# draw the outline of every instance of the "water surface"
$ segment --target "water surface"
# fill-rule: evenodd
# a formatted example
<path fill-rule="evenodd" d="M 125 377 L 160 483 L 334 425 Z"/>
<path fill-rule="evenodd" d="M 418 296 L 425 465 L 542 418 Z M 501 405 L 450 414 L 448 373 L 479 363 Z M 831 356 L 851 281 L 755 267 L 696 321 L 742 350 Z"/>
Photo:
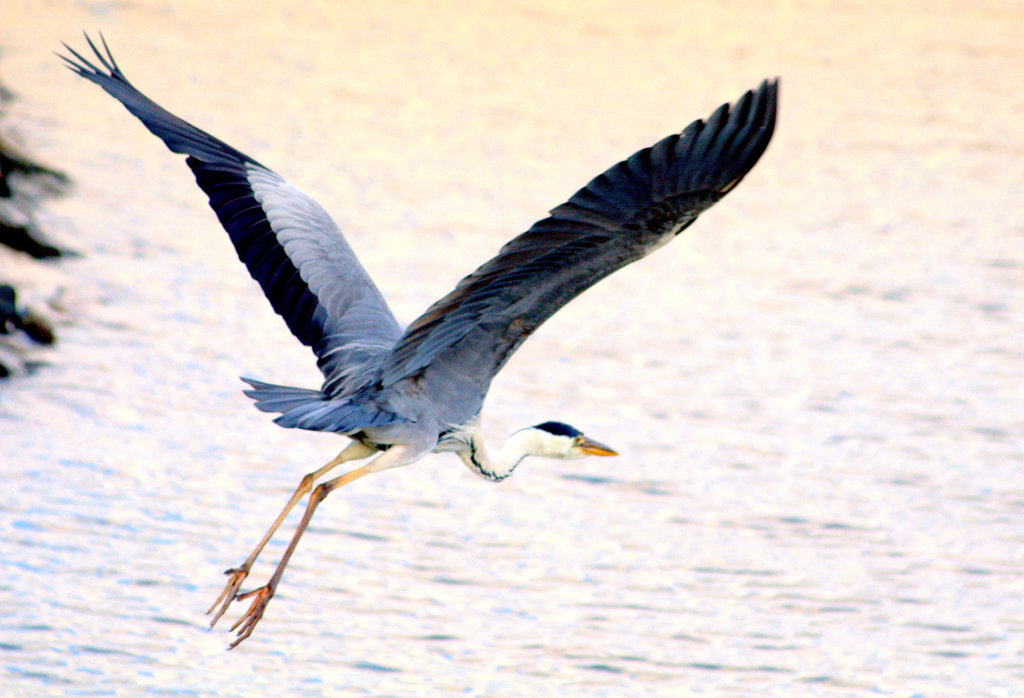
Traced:
<path fill-rule="evenodd" d="M 372 8 L 336 3 L 46 3 L 8 0 L 0 41 L 5 79 L 21 96 L 13 117 L 38 154 L 74 176 L 75 195 L 46 208 L 39 221 L 82 259 L 9 272 L 61 287 L 71 316 L 46 370 L 0 386 L 0 571 L 0 679 L 7 694 L 730 695 L 1012 695 L 1024 679 L 1024 439 L 1024 203 L 1024 54 L 1019 3 L 910 2 L 883 12 L 864 2 L 652 3 L 392 3 Z M 51 53 L 63 39 L 81 47 L 81 29 L 102 28 L 127 75 L 156 100 L 280 172 L 331 210 L 404 323 L 602 169 L 776 74 L 784 78 L 776 141 L 745 183 L 670 246 L 587 292 L 536 333 L 496 381 L 485 412 L 492 437 L 550 418 L 568 421 L 622 451 L 620 459 L 527 463 L 504 484 L 479 481 L 450 455 L 362 480 L 324 503 L 254 637 L 229 654 L 225 630 L 206 631 L 205 609 L 221 589 L 221 570 L 242 560 L 301 478 L 344 446 L 339 437 L 278 429 L 240 394 L 238 375 L 316 386 L 316 366 L 248 279 L 184 165 L 101 91 L 65 71 Z M 261 582 L 284 547 L 278 541 L 252 576 Z"/>

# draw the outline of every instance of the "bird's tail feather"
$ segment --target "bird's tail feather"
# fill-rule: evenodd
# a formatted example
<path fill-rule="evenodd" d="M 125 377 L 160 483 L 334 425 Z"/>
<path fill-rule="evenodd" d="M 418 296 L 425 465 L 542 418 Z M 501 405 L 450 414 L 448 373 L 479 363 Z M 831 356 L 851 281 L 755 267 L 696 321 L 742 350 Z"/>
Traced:
<path fill-rule="evenodd" d="M 253 399 L 258 409 L 265 412 L 282 413 L 312 401 L 324 401 L 324 395 L 318 390 L 277 385 L 265 383 L 254 379 L 243 377 L 242 380 L 252 387 L 244 391 L 244 394 Z"/>
<path fill-rule="evenodd" d="M 406 421 L 404 418 L 369 404 L 362 404 L 341 400 L 332 400 L 321 391 L 309 389 L 269 384 L 254 379 L 242 377 L 251 388 L 243 392 L 254 400 L 258 409 L 265 412 L 281 413 L 274 421 L 282 427 L 349 434 L 367 428 Z"/>

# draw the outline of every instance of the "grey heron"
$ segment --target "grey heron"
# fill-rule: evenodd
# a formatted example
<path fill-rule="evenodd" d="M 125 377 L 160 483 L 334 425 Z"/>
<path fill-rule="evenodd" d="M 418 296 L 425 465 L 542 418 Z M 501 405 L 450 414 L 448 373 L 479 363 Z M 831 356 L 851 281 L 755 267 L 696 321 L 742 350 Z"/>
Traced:
<path fill-rule="evenodd" d="M 103 52 L 85 35 L 99 66 L 65 44 L 67 66 L 117 99 L 174 153 L 182 154 L 246 267 L 296 338 L 312 349 L 325 380 L 319 389 L 288 387 L 245 378 L 248 396 L 283 427 L 339 433 L 352 440 L 334 459 L 305 476 L 260 543 L 242 564 L 227 571 L 227 585 L 209 610 L 214 625 L 234 601 L 253 599 L 248 609 L 230 630 L 238 631 L 231 648 L 250 636 L 262 616 L 301 537 L 320 502 L 332 491 L 367 474 L 413 463 L 431 452 L 455 452 L 474 473 L 489 480 L 503 480 L 529 455 L 563 459 L 618 455 L 609 447 L 560 422 L 548 422 L 513 432 L 500 447 L 492 449 L 483 440 L 479 414 L 492 379 L 526 338 L 563 305 L 606 276 L 668 242 L 739 183 L 765 151 L 775 127 L 779 81 L 767 80 L 738 99 L 608 169 L 502 249 L 403 329 L 333 221 L 316 202 L 257 161 L 163 109 L 128 82 L 101 35 Z M 238 591 L 258 556 L 294 507 L 311 491 L 304 515 L 268 583 L 244 594 Z M 316 485 L 321 477 L 343 463 L 373 457 L 366 465 Z"/>

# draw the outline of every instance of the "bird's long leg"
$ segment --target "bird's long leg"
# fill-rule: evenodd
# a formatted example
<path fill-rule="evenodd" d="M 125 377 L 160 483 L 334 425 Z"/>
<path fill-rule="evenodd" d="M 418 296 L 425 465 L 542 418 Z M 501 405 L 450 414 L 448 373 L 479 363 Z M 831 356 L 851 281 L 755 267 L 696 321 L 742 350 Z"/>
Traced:
<path fill-rule="evenodd" d="M 249 609 L 232 627 L 232 631 L 238 629 L 238 636 L 229 647 L 234 648 L 250 635 L 263 614 L 301 537 L 309 524 L 318 505 L 334 490 L 368 474 L 382 470 L 407 464 L 424 454 L 421 449 L 415 449 L 402 445 L 397 445 L 390 448 L 365 466 L 320 484 L 313 490 L 302 519 L 296 530 L 290 543 L 267 585 L 237 596 L 237 601 L 252 597 L 253 601 Z"/>
<path fill-rule="evenodd" d="M 264 548 L 291 511 L 304 495 L 311 490 L 316 480 L 342 463 L 367 457 L 379 451 L 358 441 L 354 441 L 329 462 L 317 470 L 304 476 L 292 496 L 268 531 L 249 556 L 240 566 L 226 570 L 229 579 L 224 589 L 206 613 L 211 613 L 221 604 L 219 609 L 209 624 L 212 628 L 222 616 L 235 598 L 236 593 Z"/>

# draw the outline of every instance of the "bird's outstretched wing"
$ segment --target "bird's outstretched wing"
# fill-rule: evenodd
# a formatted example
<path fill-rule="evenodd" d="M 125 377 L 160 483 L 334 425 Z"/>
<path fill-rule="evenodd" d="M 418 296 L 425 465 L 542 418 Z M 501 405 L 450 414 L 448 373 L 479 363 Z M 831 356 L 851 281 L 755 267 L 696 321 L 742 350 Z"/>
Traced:
<path fill-rule="evenodd" d="M 375 378 L 382 356 L 389 352 L 402 331 L 381 295 L 334 222 L 319 204 L 255 160 L 172 114 L 139 92 L 126 78 L 103 41 L 103 54 L 86 34 L 88 42 L 101 66 L 96 65 L 65 44 L 72 57 L 60 56 L 74 72 L 95 83 L 119 101 L 173 152 L 188 155 L 186 160 L 251 276 L 258 282 L 277 313 L 282 316 L 293 334 L 315 352 L 326 380 L 323 392 L 332 397 L 353 394 Z"/>
<path fill-rule="evenodd" d="M 466 391 L 478 389 L 481 400 L 492 378 L 529 334 L 572 298 L 617 269 L 640 258 L 678 234 L 730 190 L 745 176 L 764 152 L 772 136 L 776 118 L 778 82 L 765 80 L 756 91 L 748 91 L 734 106 L 723 105 L 705 121 L 700 120 L 608 169 L 527 231 L 506 244 L 496 256 L 461 281 L 454 290 L 431 307 L 409 326 L 384 365 L 383 382 L 385 387 L 408 377 L 429 381 L 431 373 L 446 384 L 440 391 L 451 393 L 460 380 L 464 398 L 470 399 Z"/>

